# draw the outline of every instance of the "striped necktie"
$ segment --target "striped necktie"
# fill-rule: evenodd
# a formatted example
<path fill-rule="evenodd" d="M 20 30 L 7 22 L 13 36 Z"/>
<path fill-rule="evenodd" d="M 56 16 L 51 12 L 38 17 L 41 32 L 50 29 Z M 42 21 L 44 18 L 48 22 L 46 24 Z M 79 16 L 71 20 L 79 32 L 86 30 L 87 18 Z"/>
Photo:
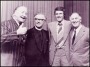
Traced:
<path fill-rule="evenodd" d="M 60 26 L 58 30 L 58 34 L 62 29 L 62 23 L 58 23 L 59 27 Z"/>

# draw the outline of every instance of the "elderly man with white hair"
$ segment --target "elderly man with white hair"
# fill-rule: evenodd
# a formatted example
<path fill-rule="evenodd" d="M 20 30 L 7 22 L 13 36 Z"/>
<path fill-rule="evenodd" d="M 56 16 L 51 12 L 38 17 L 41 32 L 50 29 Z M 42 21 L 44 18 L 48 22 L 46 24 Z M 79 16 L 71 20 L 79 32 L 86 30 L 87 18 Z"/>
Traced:
<path fill-rule="evenodd" d="M 70 16 L 70 20 L 72 24 L 72 28 L 70 32 L 70 55 L 71 65 L 74 66 L 89 66 L 89 28 L 88 28 L 81 24 L 82 20 L 82 17 L 77 13 L 76 12 L 72 13 L 72 15 Z"/>
<path fill-rule="evenodd" d="M 42 28 L 44 23 L 45 23 L 46 18 L 44 14 L 38 13 L 39 14 L 35 15 L 34 19 L 35 25 L 34 27 L 28 30 L 26 34 L 27 34 L 25 45 L 25 54 L 26 62 L 25 66 L 49 66 L 49 60 L 48 62 L 49 58 L 49 43 L 48 45 L 49 37 L 48 32 Z"/>
<path fill-rule="evenodd" d="M 24 58 L 23 59 L 22 47 L 24 43 L 24 39 L 23 41 L 24 37 L 25 32 L 26 34 L 27 28 L 25 27 L 23 27 L 23 25 L 27 18 L 27 7 L 23 6 L 20 6 L 16 8 L 12 16 L 12 19 L 5 21 L 1 23 L 1 66 L 21 66 Z"/>

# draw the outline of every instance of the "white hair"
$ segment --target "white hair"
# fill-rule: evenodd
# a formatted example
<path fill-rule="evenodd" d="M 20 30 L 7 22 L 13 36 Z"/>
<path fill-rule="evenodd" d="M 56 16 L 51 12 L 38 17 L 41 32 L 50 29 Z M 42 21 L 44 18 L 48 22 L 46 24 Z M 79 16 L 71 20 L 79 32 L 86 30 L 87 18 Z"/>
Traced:
<path fill-rule="evenodd" d="M 14 11 L 13 15 L 15 15 L 20 11 L 25 10 L 23 9 L 27 10 L 27 7 L 25 6 L 18 6 L 20 7 L 16 7 Z"/>
<path fill-rule="evenodd" d="M 69 16 L 70 21 L 73 16 L 77 16 L 80 20 L 82 19 L 80 15 L 78 14 L 80 13 L 75 12 L 73 13 L 72 13 L 70 17 Z"/>

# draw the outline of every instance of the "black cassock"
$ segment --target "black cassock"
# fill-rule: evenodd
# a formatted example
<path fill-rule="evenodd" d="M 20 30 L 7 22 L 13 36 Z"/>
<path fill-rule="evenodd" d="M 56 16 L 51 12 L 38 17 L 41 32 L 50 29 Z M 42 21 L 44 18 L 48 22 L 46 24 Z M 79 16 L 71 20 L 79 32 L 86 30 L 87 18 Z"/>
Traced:
<path fill-rule="evenodd" d="M 35 27 L 33 27 L 33 28 L 28 30 L 27 32 L 27 36 L 25 46 L 25 52 L 26 62 L 26 66 L 48 66 L 49 64 L 49 42 L 48 44 L 49 40 L 49 36 L 47 31 L 43 30 L 39 31 L 35 29 Z"/>

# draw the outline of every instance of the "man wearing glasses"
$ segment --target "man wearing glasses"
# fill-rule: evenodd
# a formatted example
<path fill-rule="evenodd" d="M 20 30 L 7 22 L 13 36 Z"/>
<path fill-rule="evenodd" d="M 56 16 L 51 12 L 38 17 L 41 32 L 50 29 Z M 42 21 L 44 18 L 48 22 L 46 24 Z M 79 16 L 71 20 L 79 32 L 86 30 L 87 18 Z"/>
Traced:
<path fill-rule="evenodd" d="M 26 60 L 26 65 L 24 66 L 48 66 L 48 54 L 49 56 L 48 51 L 49 53 L 48 48 L 48 43 L 49 37 L 48 36 L 48 32 L 43 29 L 42 28 L 44 23 L 46 19 L 44 15 L 40 13 L 36 15 L 35 14 L 34 21 L 35 19 L 34 23 L 35 21 L 35 25 L 31 30 L 30 28 L 27 32 L 27 36 L 25 46 L 25 52 L 26 50 L 25 54 Z"/>

